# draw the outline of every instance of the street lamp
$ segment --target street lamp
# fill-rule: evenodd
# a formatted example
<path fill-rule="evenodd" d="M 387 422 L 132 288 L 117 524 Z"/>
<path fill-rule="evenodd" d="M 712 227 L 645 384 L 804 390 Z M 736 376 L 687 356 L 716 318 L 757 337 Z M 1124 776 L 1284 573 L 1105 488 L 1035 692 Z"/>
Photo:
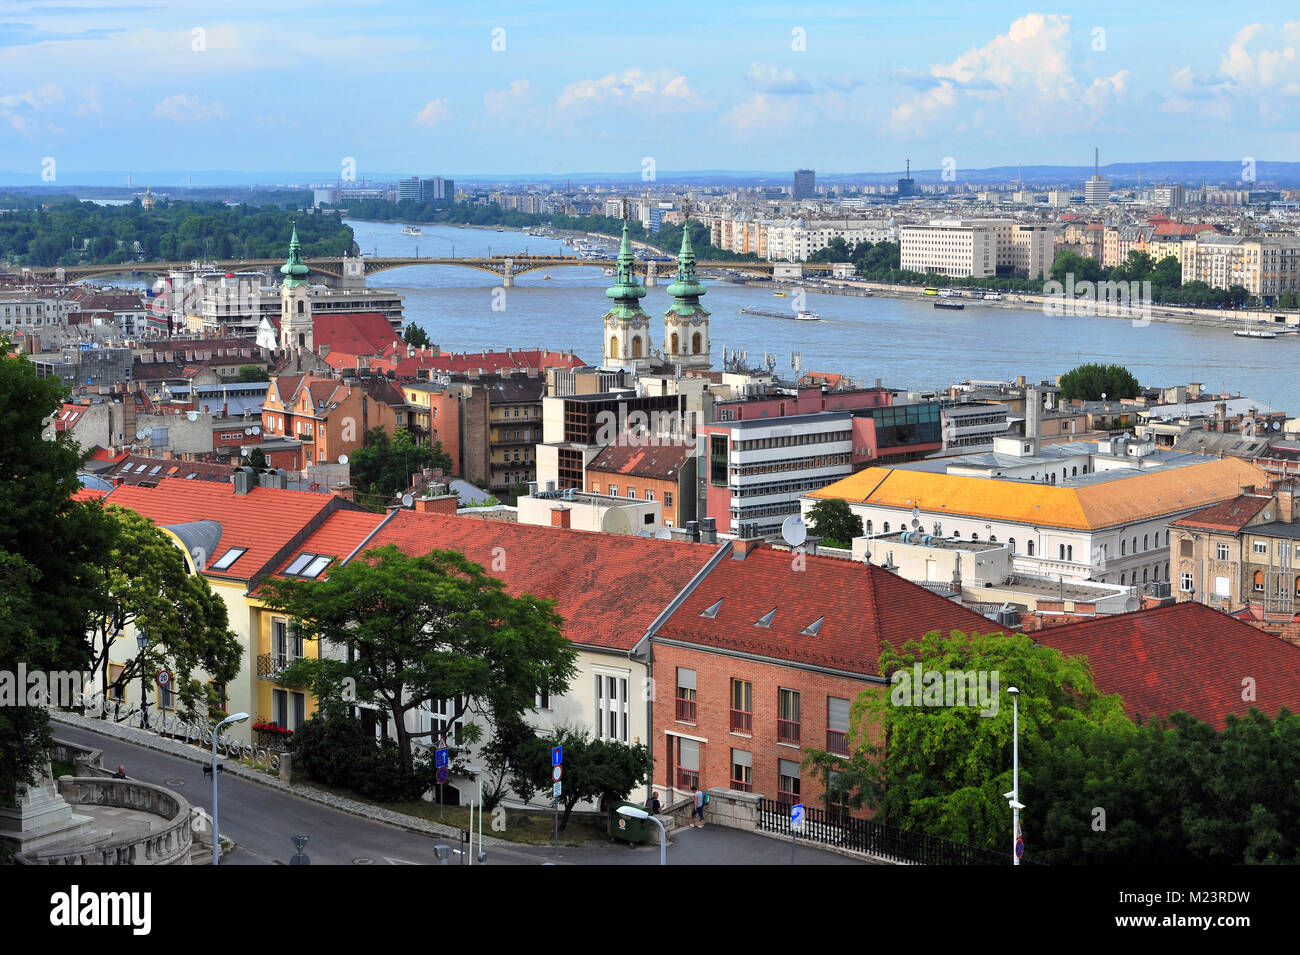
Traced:
<path fill-rule="evenodd" d="M 1003 795 L 1009 799 L 1009 804 L 1013 811 L 1013 865 L 1020 865 L 1020 854 L 1018 850 L 1020 842 L 1019 812 L 1026 807 L 1019 801 L 1018 784 L 1018 696 L 1020 691 L 1014 685 L 1007 689 L 1013 701 L 1013 790 Z"/>
<path fill-rule="evenodd" d="M 242 712 L 232 715 L 223 720 L 214 728 L 212 738 L 212 768 L 213 790 L 213 865 L 219 865 L 219 825 L 217 743 L 221 728 L 228 724 L 249 720 L 249 713 Z"/>
<path fill-rule="evenodd" d="M 654 821 L 661 831 L 661 866 L 666 865 L 666 831 L 659 819 L 640 808 L 633 806 L 621 806 L 616 811 L 621 815 L 630 818 Z"/>
<path fill-rule="evenodd" d="M 137 629 L 136 639 L 140 654 L 141 708 L 142 728 L 149 729 L 147 714 L 145 659 L 144 654 L 148 641 L 147 633 L 141 629 Z"/>

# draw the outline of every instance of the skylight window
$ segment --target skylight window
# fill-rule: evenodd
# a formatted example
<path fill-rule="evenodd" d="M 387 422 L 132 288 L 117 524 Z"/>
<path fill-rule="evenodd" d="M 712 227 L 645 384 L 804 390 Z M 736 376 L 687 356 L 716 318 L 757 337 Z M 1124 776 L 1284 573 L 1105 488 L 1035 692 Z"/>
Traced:
<path fill-rule="evenodd" d="M 817 636 L 824 620 L 824 616 L 819 618 L 802 631 L 800 632 L 805 635 Z"/>
<path fill-rule="evenodd" d="M 317 578 L 329 564 L 332 558 L 325 556 L 318 556 L 313 559 L 301 573 L 301 576 L 308 578 Z"/>
<path fill-rule="evenodd" d="M 755 626 L 762 627 L 770 627 L 777 609 L 774 608 L 770 611 L 757 621 L 756 621 Z"/>
<path fill-rule="evenodd" d="M 317 578 L 331 562 L 332 558 L 328 556 L 305 553 L 298 555 L 284 572 L 287 576 L 299 576 L 304 578 L 313 579 Z"/>
<path fill-rule="evenodd" d="M 212 566 L 212 570 L 223 570 L 227 569 L 241 556 L 247 551 L 247 548 L 237 547 L 232 547 L 225 552 Z"/>
<path fill-rule="evenodd" d="M 716 617 L 721 605 L 722 601 L 721 599 L 699 614 L 699 616 L 706 618 L 716 618 Z"/>
<path fill-rule="evenodd" d="M 302 571 L 314 557 L 315 555 L 304 553 L 298 556 L 289 566 L 285 571 L 285 575 L 299 575 Z"/>

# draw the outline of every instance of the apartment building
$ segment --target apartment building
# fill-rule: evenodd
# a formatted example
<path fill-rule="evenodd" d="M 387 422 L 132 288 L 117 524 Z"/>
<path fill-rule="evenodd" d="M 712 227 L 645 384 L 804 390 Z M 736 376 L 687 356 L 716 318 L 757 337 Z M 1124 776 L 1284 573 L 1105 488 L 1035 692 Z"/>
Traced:
<path fill-rule="evenodd" d="M 1242 286 L 1250 295 L 1272 300 L 1284 292 L 1300 291 L 1300 239 L 1262 236 L 1229 236 L 1200 234 L 1196 238 L 1184 240 L 1181 255 L 1183 284 L 1194 281 L 1204 282 L 1212 287 L 1225 289 L 1235 285 Z"/>
<path fill-rule="evenodd" d="M 1246 487 L 1238 497 L 1200 510 L 1171 523 L 1170 561 L 1176 585 L 1174 592 L 1179 602 L 1194 601 L 1228 613 L 1236 612 L 1249 604 L 1252 595 L 1244 586 L 1247 576 L 1244 570 L 1243 533 L 1249 526 L 1269 523 L 1276 515 L 1277 503 L 1273 492 L 1266 488 Z"/>
<path fill-rule="evenodd" d="M 311 464 L 336 462 L 340 455 L 352 453 L 363 446 L 365 433 L 376 426 L 392 433 L 397 426 L 396 412 L 390 403 L 373 399 L 360 385 L 342 380 L 306 375 L 276 376 L 270 381 L 261 413 L 261 425 L 265 439 L 281 438 L 298 442 L 299 447 L 293 469 L 302 469 Z"/>
<path fill-rule="evenodd" d="M 927 225 L 902 226 L 899 231 L 901 246 L 901 268 L 924 273 L 928 272 L 956 277 L 983 278 L 1014 274 L 1033 279 L 1047 277 L 1054 257 L 1055 229 L 1049 225 L 1022 224 L 1002 219 L 946 219 L 932 221 Z"/>

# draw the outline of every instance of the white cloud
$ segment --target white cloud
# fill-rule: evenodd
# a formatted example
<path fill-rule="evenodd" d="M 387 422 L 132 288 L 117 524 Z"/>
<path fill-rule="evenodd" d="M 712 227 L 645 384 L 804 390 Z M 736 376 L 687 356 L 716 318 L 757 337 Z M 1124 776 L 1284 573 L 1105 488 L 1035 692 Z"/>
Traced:
<path fill-rule="evenodd" d="M 1300 45 L 1300 21 L 1286 23 L 1278 30 L 1270 29 L 1265 33 L 1262 23 L 1251 24 L 1240 30 L 1220 59 L 1218 73 L 1223 79 L 1225 89 L 1230 92 L 1257 95 L 1274 92 L 1289 96 L 1300 95 L 1300 56 L 1296 50 Z"/>
<path fill-rule="evenodd" d="M 743 137 L 754 134 L 771 135 L 779 132 L 800 116 L 803 106 L 800 102 L 763 93 L 754 93 L 722 117 L 721 122 L 736 135 Z"/>
<path fill-rule="evenodd" d="M 17 131 L 26 132 L 33 129 L 37 124 L 36 115 L 62 103 L 66 97 L 62 88 L 56 84 L 48 83 L 35 89 L 0 95 L 0 119 L 6 122 Z"/>
<path fill-rule="evenodd" d="M 486 91 L 483 96 L 485 112 L 492 115 L 501 115 L 511 113 L 522 107 L 531 97 L 531 85 L 528 79 L 520 79 L 512 82 L 507 89 L 491 89 Z"/>
<path fill-rule="evenodd" d="M 226 114 L 223 104 L 218 100 L 204 106 L 197 94 L 180 93 L 163 99 L 154 107 L 153 116 L 179 122 L 191 122 L 223 118 Z"/>
<path fill-rule="evenodd" d="M 1100 122 L 1115 101 L 1124 96 L 1130 73 L 1126 70 L 1090 80 L 1077 74 L 1070 56 L 1070 22 L 1068 16 L 1030 14 L 1013 21 L 1007 32 L 981 46 L 972 48 L 950 62 L 931 65 L 928 75 L 934 85 L 914 94 L 892 109 L 891 121 L 895 134 L 922 139 L 937 131 L 949 131 L 971 121 L 977 112 L 995 110 L 1007 112 L 1042 129 L 1063 127 L 1083 121 Z M 903 78 L 912 85 L 921 85 L 921 78 L 911 75 Z"/>
<path fill-rule="evenodd" d="M 567 85 L 561 93 L 556 104 L 560 109 L 570 109 L 601 106 L 606 104 L 635 102 L 645 106 L 660 106 L 676 110 L 696 108 L 704 105 L 697 93 L 691 89 L 685 77 L 668 71 L 645 71 L 633 67 L 621 73 L 611 73 L 598 79 L 585 79 Z"/>
<path fill-rule="evenodd" d="M 412 120 L 412 124 L 429 128 L 433 128 L 452 118 L 452 114 L 450 110 L 446 99 L 440 98 L 429 101 Z"/>
<path fill-rule="evenodd" d="M 746 85 L 751 89 L 762 93 L 783 94 L 808 94 L 814 91 L 812 84 L 798 76 L 794 71 L 788 68 L 781 68 L 771 64 L 754 62 L 749 66 L 746 76 Z"/>

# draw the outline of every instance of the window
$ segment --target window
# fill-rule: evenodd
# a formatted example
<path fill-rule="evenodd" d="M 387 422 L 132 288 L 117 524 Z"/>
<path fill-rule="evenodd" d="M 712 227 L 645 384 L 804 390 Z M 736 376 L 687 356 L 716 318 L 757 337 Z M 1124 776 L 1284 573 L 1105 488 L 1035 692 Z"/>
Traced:
<path fill-rule="evenodd" d="M 1064 544 L 1060 544 L 1059 547 L 1059 560 L 1065 560 L 1066 554 L 1066 548 Z"/>
<path fill-rule="evenodd" d="M 842 698 L 828 697 L 827 722 L 827 751 L 833 754 L 847 756 L 849 755 L 848 737 L 851 700 Z"/>
<path fill-rule="evenodd" d="M 125 669 L 125 665 L 109 663 L 109 672 L 110 698 L 115 701 L 120 702 L 125 702 L 125 684 L 120 682 L 122 674 Z"/>
<path fill-rule="evenodd" d="M 1257 540 L 1252 542 L 1252 553 L 1258 555 L 1267 555 L 1268 552 L 1267 547 L 1267 542 Z"/>
<path fill-rule="evenodd" d="M 1189 538 L 1180 539 L 1180 551 L 1179 556 L 1183 558 L 1189 558 L 1193 557 L 1194 547 L 1194 542 Z"/>
<path fill-rule="evenodd" d="M 753 787 L 752 764 L 752 752 L 732 749 L 731 754 L 732 769 L 731 774 L 731 789 L 744 792 L 752 792 Z"/>
<path fill-rule="evenodd" d="M 291 692 L 292 712 L 292 722 L 288 728 L 295 730 L 299 729 L 306 721 L 305 710 L 305 694 L 301 692 Z"/>
<path fill-rule="evenodd" d="M 655 492 L 651 489 L 647 489 L 645 493 L 645 500 L 651 502 L 655 501 Z"/>
<path fill-rule="evenodd" d="M 1035 545 L 1032 539 L 1027 542 L 1027 555 L 1031 557 L 1035 555 Z"/>
<path fill-rule="evenodd" d="M 1253 590 L 1257 592 L 1262 592 L 1265 590 L 1264 577 L 1263 571 L 1256 571 L 1253 576 Z"/>
<path fill-rule="evenodd" d="M 800 740 L 800 695 L 798 691 L 786 689 L 778 689 L 778 707 L 777 736 L 778 742 L 798 744 Z"/>
<path fill-rule="evenodd" d="M 233 547 L 225 552 L 212 566 L 212 570 L 223 570 L 227 569 L 241 556 L 246 552 L 247 548 Z"/>
<path fill-rule="evenodd" d="M 1127 541 L 1121 538 L 1121 556 L 1126 555 L 1127 551 Z"/>
<path fill-rule="evenodd" d="M 1143 551 L 1149 550 L 1149 539 L 1148 535 L 1143 535 Z"/>
<path fill-rule="evenodd" d="M 679 789 L 690 790 L 692 786 L 698 786 L 700 781 L 699 760 L 699 743 L 695 740 L 677 737 L 678 754 L 677 759 L 676 785 Z"/>
<path fill-rule="evenodd" d="M 693 669 L 677 668 L 676 695 L 676 719 L 680 721 L 693 722 L 696 718 L 697 687 L 696 689 L 697 674 Z"/>
<path fill-rule="evenodd" d="M 780 759 L 778 763 L 778 798 L 783 804 L 792 805 L 800 801 L 800 783 L 799 774 L 800 764 L 795 761 Z"/>
<path fill-rule="evenodd" d="M 738 680 L 733 678 L 731 682 L 731 732 L 752 732 L 752 684 L 747 681 Z"/>
<path fill-rule="evenodd" d="M 282 727 L 288 728 L 288 692 L 281 689 L 276 689 L 272 691 L 273 705 L 273 722 Z"/>
<path fill-rule="evenodd" d="M 1219 561 L 1225 561 L 1229 560 L 1229 546 L 1225 543 L 1218 543 L 1216 546 L 1216 556 Z"/>
<path fill-rule="evenodd" d="M 665 507 L 673 507 L 673 492 L 665 492 L 664 501 Z"/>
<path fill-rule="evenodd" d="M 550 708 L 549 691 L 544 688 L 538 688 L 535 697 L 535 709 L 544 710 Z"/>
<path fill-rule="evenodd" d="M 1073 562 L 1073 549 L 1072 545 L 1067 545 L 1066 550 L 1066 560 Z"/>
<path fill-rule="evenodd" d="M 637 498 L 636 489 L 629 487 L 627 490 L 627 498 L 635 500 Z"/>
<path fill-rule="evenodd" d="M 609 485 L 609 496 L 614 497 L 618 497 L 618 486 L 613 484 Z"/>
<path fill-rule="evenodd" d="M 715 486 L 728 486 L 728 436 L 720 434 L 710 435 L 710 483 Z"/>
<path fill-rule="evenodd" d="M 626 676 L 597 672 L 595 676 L 596 690 L 596 700 L 597 738 L 615 739 L 624 742 L 628 740 L 627 729 L 628 707 L 628 680 Z"/>
<path fill-rule="evenodd" d="M 434 747 L 451 732 L 451 745 L 458 745 L 462 742 L 463 716 L 458 715 L 463 710 L 464 700 L 458 696 L 453 698 L 426 700 L 416 708 L 417 733 L 431 733 L 429 737 L 423 737 L 418 741 L 423 745 Z"/>
<path fill-rule="evenodd" d="M 1225 576 L 1216 576 L 1215 581 L 1215 596 L 1227 598 L 1231 596 L 1230 589 L 1230 578 Z M 1182 575 L 1185 577 L 1190 578 L 1190 575 Z"/>

